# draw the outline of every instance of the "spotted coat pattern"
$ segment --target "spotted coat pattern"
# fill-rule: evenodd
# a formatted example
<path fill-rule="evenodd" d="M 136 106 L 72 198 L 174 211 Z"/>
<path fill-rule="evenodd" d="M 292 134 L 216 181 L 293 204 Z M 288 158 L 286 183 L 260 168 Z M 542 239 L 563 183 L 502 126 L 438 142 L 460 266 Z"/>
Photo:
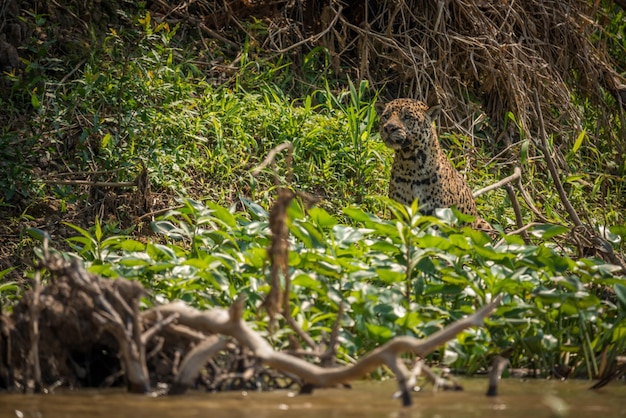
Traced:
<path fill-rule="evenodd" d="M 440 110 L 438 106 L 429 107 L 422 102 L 411 99 L 397 99 L 377 108 L 380 118 L 380 136 L 387 146 L 395 151 L 389 188 L 389 197 L 408 206 L 417 198 L 421 214 L 432 215 L 437 208 L 447 208 L 455 206 L 463 213 L 477 216 L 477 208 L 471 190 L 462 176 L 452 165 L 440 147 L 437 135 L 432 121 Z M 471 226 L 483 230 L 488 224 L 478 216 Z"/>

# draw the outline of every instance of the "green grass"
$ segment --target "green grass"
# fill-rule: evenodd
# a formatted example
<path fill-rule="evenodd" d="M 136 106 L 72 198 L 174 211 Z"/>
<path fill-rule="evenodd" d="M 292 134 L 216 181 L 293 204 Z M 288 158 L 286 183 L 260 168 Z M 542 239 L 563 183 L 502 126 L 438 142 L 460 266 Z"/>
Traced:
<path fill-rule="evenodd" d="M 206 197 L 221 202 L 232 201 L 240 194 L 268 202 L 267 190 L 271 187 L 270 176 L 252 179 L 250 173 L 275 145 L 288 141 L 294 145 L 294 187 L 324 197 L 328 205 L 337 209 L 347 202 L 362 201 L 366 195 L 383 194 L 389 153 L 373 132 L 374 114 L 371 102 L 363 97 L 369 93 L 366 82 L 336 94 L 327 87 L 302 98 L 292 99 L 271 82 L 273 70 L 265 74 L 265 80 L 257 77 L 252 62 L 230 83 L 214 86 L 182 51 L 170 45 L 174 32 L 162 26 L 149 32 L 133 31 L 112 31 L 105 39 L 101 50 L 95 50 L 78 78 L 61 85 L 52 84 L 43 92 L 34 94 L 37 110 L 31 135 L 31 154 L 45 153 L 50 161 L 62 160 L 57 171 L 74 171 L 119 170 L 116 181 L 132 181 L 144 164 L 148 169 L 152 184 L 156 191 L 182 196 Z M 53 193 L 62 198 L 76 191 L 54 186 L 42 188 L 42 184 L 25 176 L 25 193 L 33 197 Z M 14 192 L 9 186 L 3 196 L 9 203 Z M 22 156 L 17 158 L 26 165 L 35 163 Z M 256 82 L 254 92 L 245 88 L 251 82 Z M 16 178 L 5 178 L 5 184 L 13 183 Z M 274 71 L 288 71 L 281 66 Z"/>

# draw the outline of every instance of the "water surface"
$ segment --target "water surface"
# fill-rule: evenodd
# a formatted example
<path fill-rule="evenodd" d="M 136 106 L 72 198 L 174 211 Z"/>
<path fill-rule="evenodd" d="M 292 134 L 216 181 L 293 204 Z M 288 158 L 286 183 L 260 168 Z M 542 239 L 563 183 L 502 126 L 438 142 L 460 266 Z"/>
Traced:
<path fill-rule="evenodd" d="M 341 389 L 316 390 L 312 395 L 299 395 L 289 391 L 279 391 L 266 393 L 246 392 L 216 393 L 192 392 L 181 396 L 156 398 L 128 394 L 120 390 L 83 390 L 72 392 L 59 392 L 49 395 L 0 394 L 0 417 L 34 418 L 103 417 L 132 418 L 194 418 L 198 417 L 241 418 L 291 417 L 304 418 L 395 417 L 435 418 L 488 417 L 527 418 L 558 417 L 595 418 L 626 417 L 626 383 L 615 382 L 597 392 L 586 389 L 592 384 L 586 381 L 573 381 L 517 380 L 512 378 L 503 380 L 500 385 L 500 396 L 489 398 L 485 396 L 487 381 L 482 379 L 470 379 L 461 381 L 466 389 L 462 392 L 433 392 L 430 386 L 413 395 L 414 406 L 406 408 L 400 407 L 400 401 L 391 397 L 396 388 L 395 382 L 356 382 L 351 390 Z"/>

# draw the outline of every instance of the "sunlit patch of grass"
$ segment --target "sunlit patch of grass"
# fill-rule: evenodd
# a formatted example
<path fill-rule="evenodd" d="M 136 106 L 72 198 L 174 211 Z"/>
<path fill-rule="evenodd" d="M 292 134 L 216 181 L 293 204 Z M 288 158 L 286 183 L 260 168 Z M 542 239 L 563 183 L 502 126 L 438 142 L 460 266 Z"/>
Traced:
<path fill-rule="evenodd" d="M 52 164 L 58 164 L 58 171 L 120 170 L 116 181 L 132 181 L 140 166 L 147 166 L 154 191 L 183 196 L 207 197 L 222 202 L 231 202 L 239 195 L 267 200 L 266 193 L 273 186 L 268 175 L 253 180 L 250 173 L 277 144 L 288 141 L 294 144 L 294 187 L 323 198 L 327 207 L 336 209 L 349 202 L 368 200 L 366 196 L 384 193 L 387 174 L 387 152 L 373 130 L 375 117 L 366 82 L 335 93 L 327 86 L 302 98 L 292 99 L 272 81 L 287 77 L 289 63 L 273 65 L 242 60 L 242 67 L 232 82 L 216 86 L 194 65 L 191 54 L 173 45 L 176 29 L 166 25 L 148 26 L 144 18 L 140 28 L 111 31 L 100 48 L 96 48 L 76 79 L 61 85 L 49 86 L 39 102 L 40 109 L 33 124 L 51 128 L 35 132 L 36 151 L 47 153 Z M 51 187 L 48 192 L 63 193 L 63 188 Z"/>

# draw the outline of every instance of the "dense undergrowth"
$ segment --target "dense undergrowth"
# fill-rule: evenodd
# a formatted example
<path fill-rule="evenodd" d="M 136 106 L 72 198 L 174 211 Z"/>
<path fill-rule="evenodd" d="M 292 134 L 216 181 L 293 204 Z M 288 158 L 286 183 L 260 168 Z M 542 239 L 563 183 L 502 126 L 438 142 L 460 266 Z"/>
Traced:
<path fill-rule="evenodd" d="M 615 277 L 616 267 L 596 259 L 571 259 L 549 244 L 527 245 L 517 236 L 511 236 L 494 245 L 486 234 L 453 226 L 459 221 L 451 210 L 442 211 L 439 218 L 419 216 L 416 206 L 409 208 L 387 201 L 392 217 L 384 219 L 351 205 L 342 211 L 350 224 L 320 208 L 305 209 L 295 200 L 289 208 L 291 295 L 292 315 L 303 329 L 319 341 L 331 332 L 340 304 L 344 303 L 339 360 L 347 362 L 397 335 L 427 336 L 485 304 L 495 295 L 505 293 L 507 297 L 485 329 L 469 330 L 431 358 L 470 374 L 487 368 L 490 357 L 505 350 L 514 367 L 532 367 L 557 376 L 597 376 L 600 368 L 600 352 L 609 363 L 624 349 L 626 289 L 622 279 Z M 243 210 L 185 199 L 181 207 L 169 211 L 151 226 L 157 236 L 147 242 L 126 236 L 105 236 L 98 221 L 93 232 L 73 226 L 79 235 L 68 240 L 79 257 L 86 261 L 91 271 L 106 277 L 120 277 L 139 280 L 152 292 L 151 303 L 180 299 L 198 307 L 229 306 L 242 292 L 248 299 L 248 319 L 264 330 L 269 322 L 256 311 L 269 291 L 266 250 L 271 240 L 267 210 L 242 197 Z M 544 239 L 565 233 L 567 228 L 541 224 L 532 233 Z M 284 327 L 272 333 L 277 344 L 286 344 L 292 330 Z"/>
<path fill-rule="evenodd" d="M 289 211 L 292 316 L 317 340 L 329 332 L 342 301 L 345 305 L 339 358 L 346 362 L 398 334 L 425 336 L 475 309 L 497 294 L 506 293 L 506 300 L 485 329 L 467 331 L 430 359 L 469 373 L 485 369 L 491 356 L 506 350 L 513 366 L 557 374 L 595 377 L 626 348 L 626 288 L 615 267 L 578 253 L 581 248 L 566 238 L 571 228 L 538 156 L 528 156 L 523 133 L 518 162 L 504 161 L 493 155 L 492 143 L 477 121 L 476 136 L 442 135 L 454 163 L 476 189 L 509 174 L 518 163 L 524 171 L 523 182 L 550 223 L 532 227 L 530 241 L 509 235 L 494 243 L 485 234 L 452 226 L 456 218 L 452 211 L 442 211 L 442 219 L 419 217 L 415 207 L 405 208 L 378 196 L 385 195 L 391 154 L 378 139 L 373 103 L 378 95 L 366 82 L 353 82 L 331 72 L 327 51 L 313 50 L 298 69 L 284 57 L 263 57 L 261 46 L 246 42 L 233 62 L 214 40 L 203 53 L 181 41 L 180 28 L 154 22 L 145 11 L 124 27 L 110 30 L 102 40 L 92 39 L 89 55 L 75 62 L 61 62 L 36 49 L 23 77 L 8 75 L 12 93 L 0 99 L 8 123 L 0 136 L 0 203 L 16 238 L 9 244 L 13 252 L 28 259 L 42 229 L 51 232 L 57 247 L 82 257 L 92 271 L 105 276 L 140 280 L 153 293 L 147 304 L 180 298 L 198 307 L 227 306 L 242 291 L 248 298 L 248 319 L 264 330 L 268 322 L 255 311 L 268 291 L 266 249 L 269 243 L 268 210 L 276 196 L 276 184 L 267 170 L 257 177 L 250 174 L 274 147 L 289 140 L 294 146 L 292 163 L 279 156 L 275 164 L 283 182 L 288 164 L 294 169 L 291 187 L 321 199 L 313 209 L 294 202 Z M 624 177 L 601 172 L 602 144 L 589 144 L 583 132 L 565 158 L 570 171 L 563 176 L 569 198 L 618 251 L 624 250 Z M 514 229 L 515 217 L 505 190 L 496 190 L 478 199 L 482 216 L 501 229 Z M 20 296 L 29 268 L 18 264 L 3 271 L 0 300 L 3 306 Z M 135 206 L 136 190 L 125 182 L 133 182 L 145 167 L 151 185 L 150 204 L 141 211 Z M 272 335 L 277 345 L 286 344 L 286 329 L 281 329 Z M 533 219 L 532 212 L 522 209 L 525 223 Z M 28 123 L 17 116 L 29 111 Z M 84 180 L 103 184 L 81 185 Z"/>

